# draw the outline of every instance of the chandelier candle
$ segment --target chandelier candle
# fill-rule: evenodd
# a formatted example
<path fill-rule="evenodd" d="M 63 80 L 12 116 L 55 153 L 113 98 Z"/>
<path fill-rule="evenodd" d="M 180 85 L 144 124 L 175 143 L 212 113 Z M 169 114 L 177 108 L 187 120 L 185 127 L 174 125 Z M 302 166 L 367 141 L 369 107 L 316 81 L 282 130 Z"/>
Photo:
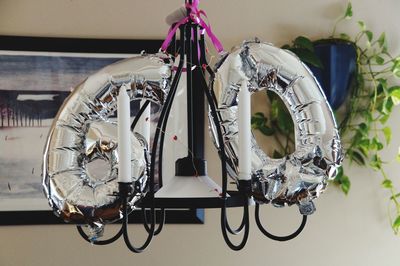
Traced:
<path fill-rule="evenodd" d="M 238 141 L 238 145 L 239 170 L 239 174 L 238 176 L 239 180 L 251 180 L 251 117 L 251 96 L 248 87 L 248 81 L 245 79 L 243 79 L 240 89 L 239 93 L 238 102 L 239 102 L 238 107 Z"/>
<path fill-rule="evenodd" d="M 130 128 L 130 99 L 127 93 L 128 85 L 124 85 L 120 88 L 117 100 L 117 105 L 118 127 L 118 160 L 119 158 L 118 167 L 118 181 L 122 183 L 131 183 L 131 142 L 130 137 L 131 133 Z"/>

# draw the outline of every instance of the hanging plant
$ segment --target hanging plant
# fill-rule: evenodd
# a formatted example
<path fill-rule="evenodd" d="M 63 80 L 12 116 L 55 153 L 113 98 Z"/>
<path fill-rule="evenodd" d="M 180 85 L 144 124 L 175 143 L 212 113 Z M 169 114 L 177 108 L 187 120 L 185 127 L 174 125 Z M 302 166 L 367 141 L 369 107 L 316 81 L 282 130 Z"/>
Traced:
<path fill-rule="evenodd" d="M 371 169 L 381 174 L 382 180 L 382 187 L 390 192 L 389 200 L 391 207 L 389 213 L 389 217 L 392 229 L 397 234 L 400 230 L 400 191 L 394 187 L 392 180 L 385 170 L 385 166 L 394 160 L 383 160 L 382 151 L 390 144 L 392 136 L 392 129 L 387 123 L 395 106 L 400 104 L 400 82 L 393 83 L 391 78 L 400 78 L 400 55 L 392 56 L 388 50 L 387 39 L 384 31 L 376 38 L 373 32 L 369 30 L 363 21 L 357 22 L 360 30 L 353 38 L 345 33 L 336 34 L 337 25 L 352 18 L 353 13 L 351 3 L 349 3 L 343 16 L 336 21 L 331 36 L 326 39 L 313 41 L 303 36 L 298 36 L 291 44 L 282 46 L 298 55 L 301 60 L 308 65 L 320 82 L 335 113 L 344 147 L 345 157 L 351 167 L 354 164 Z M 253 115 L 252 124 L 253 129 L 258 129 L 266 136 L 274 136 L 278 147 L 274 152 L 273 157 L 281 157 L 291 152 L 294 146 L 293 125 L 292 120 L 283 103 L 278 96 L 269 92 L 268 96 L 271 106 L 269 116 L 259 112 Z M 345 194 L 350 193 L 351 179 L 341 167 L 337 176 L 333 182 L 338 185 Z M 400 163 L 400 154 L 396 158 Z"/>

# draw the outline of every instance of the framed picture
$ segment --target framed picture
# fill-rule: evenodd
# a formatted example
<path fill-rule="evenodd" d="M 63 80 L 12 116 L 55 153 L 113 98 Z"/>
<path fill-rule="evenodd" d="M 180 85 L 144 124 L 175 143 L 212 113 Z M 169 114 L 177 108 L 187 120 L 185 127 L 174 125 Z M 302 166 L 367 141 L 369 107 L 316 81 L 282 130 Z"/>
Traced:
<path fill-rule="evenodd" d="M 64 223 L 61 219 L 55 216 L 49 206 L 41 187 L 41 169 L 44 146 L 51 123 L 63 101 L 69 94 L 72 88 L 99 69 L 116 61 L 138 54 L 144 50 L 149 53 L 154 53 L 158 51 L 162 40 L 127 40 L 52 38 L 32 37 L 0 36 L 0 225 L 33 224 L 47 224 Z M 203 223 L 204 215 L 204 210 L 194 209 L 167 210 L 166 217 L 166 223 Z M 136 212 L 130 220 L 134 222 L 142 222 L 141 212 Z M 198 129 L 202 135 L 202 126 Z"/>

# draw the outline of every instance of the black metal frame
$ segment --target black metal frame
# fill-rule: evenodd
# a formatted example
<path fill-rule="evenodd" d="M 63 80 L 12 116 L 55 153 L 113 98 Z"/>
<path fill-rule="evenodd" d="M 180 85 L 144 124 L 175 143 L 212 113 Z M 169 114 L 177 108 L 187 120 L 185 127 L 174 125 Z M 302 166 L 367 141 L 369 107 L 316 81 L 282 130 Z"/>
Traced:
<path fill-rule="evenodd" d="M 224 143 L 224 137 L 218 112 L 216 98 L 213 91 L 206 82 L 205 76 L 207 72 L 213 80 L 214 73 L 207 64 L 205 49 L 204 33 L 200 25 L 193 20 L 190 7 L 193 0 L 185 0 L 187 11 L 187 22 L 179 26 L 180 38 L 177 42 L 174 35 L 169 52 L 174 56 L 177 51 L 176 47 L 179 47 L 179 63 L 172 82 L 167 98 L 162 108 L 151 150 L 151 161 L 149 167 L 149 189 L 145 197 L 138 202 L 137 206 L 142 208 L 142 221 L 148 234 L 146 239 L 142 245 L 138 247 L 133 244 L 128 233 L 129 214 L 128 209 L 129 200 L 134 193 L 132 183 L 119 183 L 119 195 L 122 201 L 122 226 L 114 236 L 105 240 L 92 239 L 81 226 L 77 227 L 79 234 L 87 241 L 97 245 L 106 245 L 112 243 L 122 237 L 129 250 L 135 253 L 140 253 L 149 245 L 153 237 L 161 232 L 166 218 L 165 209 L 170 208 L 221 208 L 221 214 L 220 219 L 223 238 L 230 248 L 237 251 L 242 249 L 246 244 L 249 234 L 249 207 L 252 197 L 251 181 L 237 181 L 237 191 L 228 191 L 227 160 Z M 204 112 L 197 112 L 200 110 L 204 111 L 204 98 L 207 102 L 210 110 L 210 115 L 214 124 L 219 145 L 217 148 L 221 163 L 222 194 L 212 198 L 155 198 L 155 183 L 156 159 L 158 155 L 158 170 L 159 186 L 162 187 L 162 159 L 165 131 L 175 95 L 184 67 L 186 67 L 187 77 L 188 146 L 188 157 L 181 158 L 176 161 L 176 176 L 192 176 L 207 175 L 207 171 L 203 148 L 204 138 L 203 132 Z M 263 227 L 259 214 L 259 205 L 256 203 L 255 214 L 256 225 L 264 235 L 276 241 L 287 241 L 297 236 L 303 230 L 308 217 L 304 215 L 300 226 L 294 233 L 287 236 L 276 236 L 270 233 Z M 243 207 L 242 221 L 238 227 L 233 229 L 229 224 L 227 214 L 227 207 Z M 243 232 L 238 244 L 232 243 L 230 235 L 237 235 Z M 139 116 L 146 107 L 147 103 L 139 111 Z M 132 123 L 131 130 L 135 127 L 137 119 Z M 156 209 L 160 209 L 157 214 Z"/>
<path fill-rule="evenodd" d="M 82 228 L 78 227 L 79 234 L 87 241 L 97 245 L 104 245 L 112 243 L 122 236 L 129 250 L 135 253 L 140 253 L 148 246 L 154 236 L 160 233 L 163 227 L 164 208 L 186 208 L 190 207 L 211 208 L 221 208 L 221 227 L 224 240 L 231 249 L 237 251 L 242 249 L 248 240 L 249 232 L 249 205 L 252 197 L 251 192 L 251 181 L 238 181 L 237 191 L 227 191 L 228 182 L 227 161 L 221 124 L 217 109 L 216 98 L 212 89 L 208 85 L 205 78 L 206 71 L 213 78 L 214 73 L 207 64 L 205 50 L 204 33 L 198 36 L 202 29 L 196 22 L 192 21 L 190 8 L 187 8 L 188 21 L 179 27 L 180 35 L 179 42 L 174 35 L 172 42 L 172 48 L 168 51 L 174 55 L 179 45 L 179 64 L 175 73 L 171 87 L 161 112 L 153 142 L 151 154 L 149 192 L 138 204 L 143 210 L 147 209 L 150 215 L 150 220 L 146 216 L 144 225 L 148 235 L 144 243 L 139 247 L 134 246 L 128 234 L 128 220 L 129 216 L 127 205 L 132 192 L 132 183 L 119 183 L 119 194 L 123 203 L 123 223 L 117 234 L 106 240 L 98 241 L 89 237 Z M 195 111 L 200 105 L 203 109 L 205 95 L 210 110 L 210 114 L 215 124 L 219 146 L 217 148 L 221 163 L 222 192 L 219 197 L 209 198 L 156 198 L 154 181 L 156 156 L 159 155 L 159 179 L 162 187 L 162 175 L 161 168 L 165 129 L 168 121 L 168 117 L 183 69 L 186 56 L 187 85 L 188 139 L 188 156 L 177 160 L 176 165 L 176 176 L 192 176 L 207 175 L 206 164 L 202 150 L 197 150 L 194 145 L 205 136 L 196 136 L 195 131 L 196 122 L 204 118 L 196 116 Z M 259 205 L 256 204 L 255 213 L 257 226 L 264 235 L 276 241 L 287 241 L 297 236 L 303 230 L 308 217 L 304 215 L 300 227 L 293 233 L 287 236 L 276 236 L 270 233 L 263 227 L 259 215 Z M 243 215 L 241 223 L 235 230 L 230 227 L 227 217 L 227 207 L 243 207 Z M 237 245 L 232 242 L 229 235 L 237 235 L 243 231 L 242 237 Z M 155 208 L 161 208 L 161 217 L 157 222 Z M 185 0 L 187 7 L 192 5 L 192 0 Z"/>
<path fill-rule="evenodd" d="M 93 53 L 133 54 L 138 54 L 143 50 L 149 53 L 154 53 L 158 51 L 163 40 L 139 40 L 117 39 L 98 39 L 76 38 L 31 37 L 13 36 L 0 36 L 0 50 L 23 51 L 58 52 Z M 0 211 L 0 225 L 23 225 L 46 224 L 65 224 L 62 220 L 54 215 L 52 211 L 44 211 Z M 157 210 L 157 217 L 164 218 L 166 223 L 181 223 L 200 224 L 204 223 L 204 210 L 193 208 L 182 210 L 167 210 L 164 217 L 158 217 L 162 214 Z M 144 223 L 143 212 L 139 211 L 134 211 L 130 219 L 129 223 Z M 204 122 L 196 124 L 195 133 L 204 136 Z M 203 143 L 204 137 L 201 137 L 196 144 L 196 149 L 203 152 Z M 198 106 L 196 111 L 202 118 L 204 114 L 204 106 Z"/>

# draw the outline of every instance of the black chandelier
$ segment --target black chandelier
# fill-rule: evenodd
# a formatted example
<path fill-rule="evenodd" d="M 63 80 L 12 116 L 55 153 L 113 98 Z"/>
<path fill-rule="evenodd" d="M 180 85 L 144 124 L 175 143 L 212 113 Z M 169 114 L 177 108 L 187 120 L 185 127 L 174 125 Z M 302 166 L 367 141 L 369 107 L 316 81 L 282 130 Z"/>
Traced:
<path fill-rule="evenodd" d="M 217 208 L 221 210 L 220 222 L 223 237 L 228 246 L 234 250 L 241 250 L 246 244 L 249 234 L 249 205 L 255 205 L 255 221 L 261 232 L 269 238 L 278 241 L 286 241 L 297 237 L 305 227 L 307 216 L 315 210 L 311 200 L 317 197 L 326 186 L 327 177 L 331 178 L 336 175 L 336 168 L 342 160 L 340 141 L 337 136 L 336 124 L 332 122 L 332 135 L 325 148 L 315 144 L 311 153 L 303 152 L 301 159 L 288 159 L 287 176 L 273 177 L 268 185 L 253 180 L 265 180 L 263 173 L 251 170 L 251 159 L 241 155 L 229 156 L 233 152 L 226 147 L 228 131 L 225 118 L 219 110 L 217 94 L 214 90 L 214 86 L 207 84 L 206 75 L 214 82 L 216 72 L 208 65 L 205 38 L 205 31 L 210 37 L 215 38 L 210 30 L 198 16 L 203 13 L 197 9 L 198 0 L 185 0 L 185 7 L 178 10 L 168 19 L 173 21 L 166 43 L 170 46 L 162 52 L 172 57 L 177 64 L 168 92 L 163 102 L 152 142 L 146 157 L 146 192 L 132 205 L 132 199 L 143 189 L 139 183 L 133 182 L 129 178 L 121 179 L 121 161 L 119 167 L 118 191 L 111 195 L 118 200 L 118 204 L 110 208 L 122 215 L 122 225 L 118 232 L 111 238 L 104 240 L 98 240 L 86 233 L 81 225 L 77 226 L 79 234 L 87 241 L 95 245 L 108 245 L 122 237 L 131 252 L 139 253 L 146 249 L 153 237 L 162 231 L 165 219 L 165 210 L 170 209 Z M 175 161 L 175 177 L 167 184 L 163 184 L 163 155 L 167 126 L 172 106 L 184 72 L 186 72 L 187 136 L 187 156 Z M 258 86 L 269 88 L 279 88 L 284 95 L 303 77 L 289 75 L 282 70 L 258 63 L 258 70 L 254 72 L 256 63 L 246 48 L 239 54 L 249 67 L 242 70 L 247 74 L 259 77 L 258 81 L 250 80 L 241 91 L 238 84 L 232 84 L 233 96 L 229 95 L 232 101 L 241 100 L 240 92 L 244 91 L 249 94 L 241 101 L 250 101 L 249 87 L 256 82 Z M 279 206 L 295 204 L 299 205 L 302 220 L 298 229 L 292 234 L 285 236 L 277 236 L 270 233 L 264 228 L 260 218 L 260 203 L 270 203 Z M 199 147 L 199 143 L 203 144 L 202 126 L 204 121 L 205 101 L 208 106 L 210 123 L 221 164 L 221 188 L 216 188 L 207 174 L 207 164 L 203 154 L 203 147 Z M 141 246 L 134 245 L 128 233 L 128 220 L 131 209 L 141 209 L 144 219 L 144 227 L 149 235 Z M 293 197 L 266 199 L 260 196 L 270 193 L 271 187 L 279 185 L 283 182 L 293 182 L 297 187 Z M 246 110 L 239 111 L 239 140 L 243 130 L 248 132 L 243 149 L 251 149 L 253 145 L 250 139 L 251 130 L 250 117 L 249 103 Z M 196 190 L 196 187 L 205 186 L 204 190 L 215 188 L 213 197 L 208 194 L 201 196 L 193 195 L 189 197 L 174 193 L 177 188 L 187 188 Z M 236 190 L 228 190 L 228 178 L 241 161 L 247 161 L 250 170 L 237 173 L 242 178 L 236 178 Z M 243 207 L 243 215 L 240 225 L 236 228 L 231 227 L 227 218 L 227 208 Z M 151 101 L 146 99 L 141 106 L 130 127 L 129 133 L 134 131 L 143 115 L 149 108 Z M 128 97 L 121 86 L 114 90 L 113 81 L 100 91 L 111 90 L 109 97 Z M 311 131 L 304 139 L 304 146 L 320 140 L 317 130 L 309 126 L 302 129 Z M 293 111 L 300 113 L 315 101 L 305 104 L 296 104 Z M 230 236 L 242 234 L 241 239 L 237 245 L 231 241 Z M 118 120 L 125 114 L 118 99 Z M 56 193 L 50 191 L 48 182 L 44 181 L 44 185 L 46 194 Z M 99 143 L 103 150 L 112 149 L 110 144 Z M 103 97 L 102 106 L 116 100 L 108 100 Z M 314 120 L 303 117 L 299 124 Z M 326 117 L 330 110 L 329 106 L 322 111 Z M 303 180 L 289 180 L 302 174 Z M 83 115 L 84 119 L 74 117 L 74 120 L 86 119 L 92 115 Z M 304 165 L 311 168 L 308 172 L 300 167 Z M 227 55 L 222 57 L 221 62 L 229 60 Z M 331 149 L 331 154 L 326 155 L 325 149 Z M 315 184 L 310 181 L 311 177 L 318 180 Z M 125 149 L 124 145 L 118 145 L 118 149 Z M 281 193 L 288 193 L 288 187 Z M 82 128 L 72 128 L 78 132 Z M 96 110 L 96 117 L 99 112 L 96 108 L 90 107 Z M 121 151 L 119 161 L 123 160 Z M 245 169 L 240 164 L 238 169 Z M 179 29 L 179 39 L 176 33 Z M 242 111 L 244 116 L 240 117 Z"/>

